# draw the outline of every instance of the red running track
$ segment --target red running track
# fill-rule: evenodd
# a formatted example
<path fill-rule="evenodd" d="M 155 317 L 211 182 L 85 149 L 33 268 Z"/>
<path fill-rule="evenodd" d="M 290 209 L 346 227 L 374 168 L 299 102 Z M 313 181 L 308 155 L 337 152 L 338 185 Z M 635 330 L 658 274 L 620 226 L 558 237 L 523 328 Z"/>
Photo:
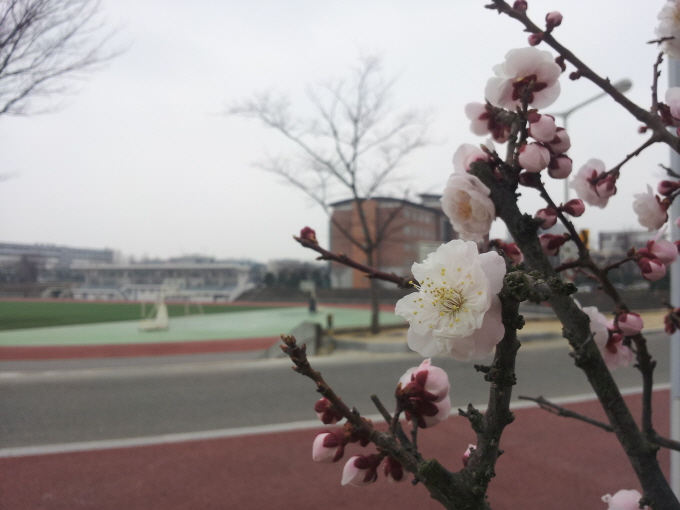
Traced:
<path fill-rule="evenodd" d="M 0 360 L 25 360 L 91 358 L 131 357 L 174 355 L 265 350 L 269 348 L 280 341 L 280 337 L 265 337 L 261 338 L 233 339 L 196 341 L 153 343 L 125 344 L 69 345 L 41 346 L 0 346 Z"/>
<path fill-rule="evenodd" d="M 343 461 L 331 465 L 315 463 L 311 458 L 311 446 L 315 430 L 271 434 L 142 447 L 0 459 L 0 508 L 10 510 L 64 510 L 85 509 L 108 510 L 210 510 L 214 509 L 275 510 L 354 510 L 361 508 L 380 510 L 441 509 L 422 486 L 413 486 L 409 483 L 389 484 L 382 478 L 367 488 L 342 487 L 340 483 Z M 501 446 L 506 452 L 498 461 L 496 478 L 492 480 L 488 499 L 495 510 L 544 510 L 607 509 L 600 499 L 603 494 L 640 487 L 613 434 L 572 419 L 558 417 L 534 408 L 516 411 L 517 420 L 506 429 Z M 420 435 L 419 444 L 425 457 L 436 456 L 449 469 L 459 470 L 461 455 L 474 436 L 467 421 L 457 416 Z M 668 433 L 669 391 L 655 392 L 655 423 L 663 436 Z M 567 405 L 575 411 L 600 419 L 605 418 L 596 401 Z M 640 396 L 625 397 L 637 417 L 640 412 Z M 669 462 L 669 453 L 663 449 L 658 457 L 667 474 Z M 350 444 L 348 454 L 363 450 Z"/>

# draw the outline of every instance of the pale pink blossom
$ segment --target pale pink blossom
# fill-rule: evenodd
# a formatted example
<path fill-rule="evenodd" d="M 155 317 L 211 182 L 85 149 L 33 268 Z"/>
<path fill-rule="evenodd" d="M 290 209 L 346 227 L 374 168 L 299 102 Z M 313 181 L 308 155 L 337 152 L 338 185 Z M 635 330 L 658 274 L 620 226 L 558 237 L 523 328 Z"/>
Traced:
<path fill-rule="evenodd" d="M 551 159 L 548 168 L 548 173 L 552 178 L 559 179 L 565 179 L 571 174 L 572 170 L 572 160 L 566 154 L 561 154 Z"/>
<path fill-rule="evenodd" d="M 549 30 L 560 25 L 563 21 L 563 17 L 561 13 L 557 11 L 552 11 L 546 15 L 546 25 Z"/>
<path fill-rule="evenodd" d="M 325 424 L 332 424 L 336 423 L 343 418 L 341 414 L 335 409 L 327 398 L 323 397 L 315 403 L 314 408 L 318 418 Z"/>
<path fill-rule="evenodd" d="M 504 143 L 508 140 L 511 130 L 510 126 L 501 122 L 494 117 L 492 107 L 489 105 L 473 102 L 466 105 L 465 110 L 465 114 L 471 122 L 470 129 L 475 135 L 482 136 L 490 135 L 495 142 L 500 143 Z"/>
<path fill-rule="evenodd" d="M 639 259 L 637 263 L 641 271 L 642 276 L 649 281 L 657 281 L 663 278 L 666 274 L 666 266 L 659 260 L 655 258 L 653 259 L 645 257 Z"/>
<path fill-rule="evenodd" d="M 670 87 L 667 91 L 665 95 L 665 102 L 669 108 L 670 113 L 672 117 L 676 120 L 680 120 L 680 87 Z"/>
<path fill-rule="evenodd" d="M 467 448 L 462 457 L 462 462 L 464 467 L 466 467 L 468 463 L 470 455 L 471 455 L 476 448 L 476 445 L 470 444 L 469 444 L 468 448 Z"/>
<path fill-rule="evenodd" d="M 562 210 L 566 213 L 574 217 L 579 217 L 583 214 L 585 210 L 585 206 L 582 200 L 577 199 L 570 200 L 562 206 Z"/>
<path fill-rule="evenodd" d="M 644 326 L 644 322 L 639 314 L 632 312 L 626 312 L 618 314 L 616 321 L 612 320 L 608 325 L 610 330 L 618 330 L 625 336 L 633 336 L 641 332 Z"/>
<path fill-rule="evenodd" d="M 398 482 L 404 481 L 408 479 L 408 473 L 405 473 L 402 465 L 396 460 L 389 456 L 386 456 L 384 464 L 384 474 L 388 481 L 393 483 Z"/>
<path fill-rule="evenodd" d="M 523 96 L 527 95 L 529 104 L 536 108 L 543 108 L 548 106 L 556 100 L 560 92 L 560 86 L 558 80 L 561 73 L 560 67 L 555 63 L 553 55 L 547 51 L 542 51 L 532 47 L 509 50 L 506 55 L 504 63 L 494 66 L 493 70 L 496 76 L 488 80 L 485 90 L 485 97 L 492 105 L 514 111 L 516 107 L 521 105 Z"/>
<path fill-rule="evenodd" d="M 556 235 L 548 233 L 544 233 L 539 236 L 539 241 L 543 250 L 546 255 L 550 256 L 554 256 L 558 254 L 560 247 L 564 244 L 569 240 L 569 236 L 560 235 Z"/>
<path fill-rule="evenodd" d="M 554 139 L 556 135 L 556 126 L 554 117 L 550 115 L 544 115 L 536 113 L 528 115 L 529 127 L 528 131 L 530 136 L 539 142 L 548 143 Z"/>
<path fill-rule="evenodd" d="M 556 224 L 558 218 L 556 210 L 550 207 L 541 209 L 536 213 L 536 218 L 544 222 L 540 225 L 540 228 L 547 230 Z"/>
<path fill-rule="evenodd" d="M 593 335 L 594 340 L 598 345 L 605 344 L 609 336 L 609 331 L 607 325 L 607 319 L 603 314 L 599 312 L 598 308 L 594 306 L 587 307 L 582 307 L 582 311 L 590 318 L 590 330 Z"/>
<path fill-rule="evenodd" d="M 585 165 L 581 167 L 570 183 L 569 186 L 575 190 L 578 197 L 590 205 L 603 208 L 607 205 L 609 197 L 616 193 L 616 189 L 615 184 L 616 178 L 611 174 L 605 178 L 599 179 L 597 178 L 606 171 L 604 163 L 600 160 L 594 158 L 587 161 Z"/>
<path fill-rule="evenodd" d="M 525 144 L 520 148 L 518 160 L 521 167 L 530 172 L 537 173 L 548 167 L 551 159 L 550 152 L 546 147 L 539 143 L 533 142 L 535 143 Z"/>
<path fill-rule="evenodd" d="M 461 144 L 453 155 L 453 165 L 455 173 L 464 173 L 469 172 L 473 163 L 479 161 L 489 162 L 491 157 L 478 146 L 470 144 Z M 489 150 L 493 151 L 495 148 L 493 144 L 490 140 L 487 140 L 486 145 Z"/>
<path fill-rule="evenodd" d="M 561 154 L 567 152 L 571 146 L 570 142 L 570 138 L 567 132 L 564 128 L 558 127 L 556 130 L 556 135 L 554 139 L 548 143 L 549 148 L 556 154 Z"/>
<path fill-rule="evenodd" d="M 422 264 L 416 263 L 412 265 L 412 273 L 419 283 L 418 292 L 412 293 L 399 300 L 396 305 L 395 313 L 409 321 L 408 346 L 425 357 L 444 354 L 462 361 L 485 358 L 503 337 L 504 329 L 501 319 L 500 301 L 497 295 L 502 287 L 506 269 L 504 259 L 495 252 L 479 254 L 476 243 L 454 240 L 441 246 L 427 257 Z"/>
<path fill-rule="evenodd" d="M 644 227 L 651 231 L 660 229 L 668 219 L 667 208 L 653 192 L 651 187 L 647 185 L 647 193 L 634 194 L 633 209 L 638 217 L 638 222 Z"/>
<path fill-rule="evenodd" d="M 377 480 L 377 469 L 381 460 L 379 455 L 372 454 L 367 456 L 363 455 L 356 455 L 350 458 L 344 466 L 341 485 L 345 485 L 349 484 L 358 487 L 369 485 Z"/>
<path fill-rule="evenodd" d="M 602 497 L 602 501 L 608 503 L 608 510 L 640 510 L 640 501 L 642 498 L 642 494 L 636 490 L 619 490 L 613 497 L 609 494 Z M 644 506 L 643 510 L 649 509 L 649 506 Z"/>
<path fill-rule="evenodd" d="M 451 410 L 451 404 L 449 396 L 445 399 L 430 406 L 424 401 L 419 402 L 420 405 L 417 413 L 409 412 L 405 413 L 408 420 L 411 421 L 415 420 L 420 428 L 430 428 L 445 420 L 449 417 Z"/>
<path fill-rule="evenodd" d="M 598 344 L 598 348 L 607 367 L 610 371 L 620 367 L 628 367 L 633 361 L 635 356 L 631 349 L 627 346 L 623 344 L 623 335 L 616 333 L 610 333 L 609 337 L 603 345 Z"/>
<path fill-rule="evenodd" d="M 313 443 L 312 456 L 315 461 L 327 463 L 336 462 L 344 455 L 344 447 L 346 443 L 344 439 L 344 431 L 340 430 L 338 431 L 318 433 Z"/>
<path fill-rule="evenodd" d="M 674 243 L 664 239 L 655 239 L 647 243 L 647 250 L 665 265 L 671 264 L 678 258 L 678 251 L 677 247 Z"/>
<path fill-rule="evenodd" d="M 672 39 L 664 41 L 661 45 L 663 51 L 673 58 L 680 59 L 680 0 L 672 2 L 664 2 L 661 10 L 658 15 L 659 24 L 656 28 L 655 33 L 659 39 L 671 37 Z"/>
<path fill-rule="evenodd" d="M 495 206 L 489 197 L 490 190 L 480 179 L 473 175 L 468 174 L 454 173 L 450 178 L 444 190 L 441 200 L 443 212 L 447 215 L 453 227 L 463 240 L 480 241 L 488 234 L 495 216 Z"/>

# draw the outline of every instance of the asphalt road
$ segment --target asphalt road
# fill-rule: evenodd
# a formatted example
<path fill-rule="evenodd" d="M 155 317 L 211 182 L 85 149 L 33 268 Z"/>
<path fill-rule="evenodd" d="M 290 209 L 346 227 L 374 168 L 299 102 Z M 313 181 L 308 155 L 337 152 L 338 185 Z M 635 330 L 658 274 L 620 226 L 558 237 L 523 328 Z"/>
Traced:
<path fill-rule="evenodd" d="M 287 360 L 228 361 L 204 356 L 168 359 L 163 362 L 139 359 L 130 360 L 127 366 L 97 366 L 90 362 L 82 368 L 72 361 L 37 364 L 3 363 L 0 367 L 0 448 L 43 445 L 85 441 L 105 440 L 285 423 L 315 419 L 312 407 L 317 398 L 311 381 L 293 372 Z M 392 408 L 391 397 L 398 379 L 406 369 L 418 365 L 423 359 L 416 355 L 352 354 L 313 359 L 313 364 L 346 402 L 368 415 L 377 413 L 368 396 L 373 393 L 379 396 L 388 409 Z M 575 368 L 562 341 L 528 343 L 519 351 L 517 371 L 519 380 L 513 395 L 555 397 L 592 392 L 581 372 Z M 435 360 L 435 364 L 447 370 L 451 381 L 453 408 L 486 403 L 488 385 L 470 364 L 442 358 Z M 659 362 L 655 381 L 662 383 L 669 382 L 668 339 L 664 334 L 650 334 L 651 351 Z M 615 375 L 622 389 L 641 385 L 637 371 L 633 367 L 616 370 Z"/>

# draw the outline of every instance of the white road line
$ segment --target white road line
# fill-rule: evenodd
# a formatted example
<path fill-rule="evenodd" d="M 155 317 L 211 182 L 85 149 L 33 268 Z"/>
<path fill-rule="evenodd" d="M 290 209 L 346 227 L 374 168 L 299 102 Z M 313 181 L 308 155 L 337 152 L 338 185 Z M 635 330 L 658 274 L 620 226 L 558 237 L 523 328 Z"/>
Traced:
<path fill-rule="evenodd" d="M 8 448 L 0 449 L 0 458 L 6 458 L 100 450 L 106 449 L 125 448 L 224 438 L 285 432 L 310 429 L 321 429 L 325 427 L 317 420 L 307 420 L 287 423 L 183 433 L 169 434 L 144 437 L 91 441 Z M 551 402 L 561 405 L 591 401 L 596 399 L 595 393 L 587 393 L 554 398 L 550 398 Z M 530 401 L 516 401 L 510 405 L 513 410 L 533 407 L 537 404 Z M 620 390 L 623 395 L 637 394 L 642 392 L 642 387 L 632 387 Z M 655 391 L 661 391 L 670 389 L 670 384 L 659 384 L 654 387 Z M 375 422 L 385 422 L 381 415 L 365 416 Z M 485 404 L 474 406 L 483 413 L 487 406 Z"/>

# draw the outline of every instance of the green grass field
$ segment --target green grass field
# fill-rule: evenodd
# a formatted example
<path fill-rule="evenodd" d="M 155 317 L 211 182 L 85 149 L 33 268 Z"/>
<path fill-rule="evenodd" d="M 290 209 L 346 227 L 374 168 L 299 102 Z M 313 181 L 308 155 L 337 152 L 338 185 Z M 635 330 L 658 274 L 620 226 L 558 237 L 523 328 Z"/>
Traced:
<path fill-rule="evenodd" d="M 55 326 L 138 320 L 142 318 L 141 312 L 142 308 L 141 303 L 120 303 L 54 302 L 0 301 L 0 330 L 9 330 Z M 218 305 L 210 304 L 202 307 L 205 314 L 237 312 L 266 309 L 271 307 L 264 307 L 229 305 Z M 168 310 L 171 317 L 185 315 L 185 304 L 168 304 Z M 190 314 L 198 314 L 197 304 L 190 304 L 189 309 Z M 152 304 L 146 303 L 145 308 L 147 315 L 151 310 Z"/>

